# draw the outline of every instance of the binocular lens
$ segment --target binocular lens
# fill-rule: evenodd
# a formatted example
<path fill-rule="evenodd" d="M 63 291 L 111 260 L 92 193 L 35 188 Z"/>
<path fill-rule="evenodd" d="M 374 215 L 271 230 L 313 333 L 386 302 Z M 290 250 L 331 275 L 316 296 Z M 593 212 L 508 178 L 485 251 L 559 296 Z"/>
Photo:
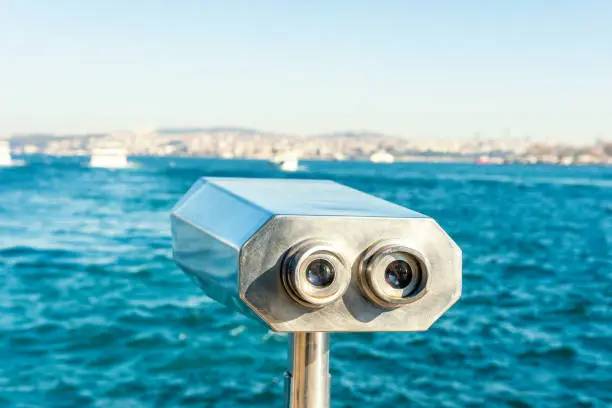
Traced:
<path fill-rule="evenodd" d="M 327 287 L 334 281 L 335 277 L 335 271 L 333 265 L 329 261 L 322 259 L 316 259 L 309 264 L 306 270 L 306 277 L 309 283 L 317 287 Z"/>
<path fill-rule="evenodd" d="M 300 304 L 309 307 L 321 307 L 335 301 L 344 294 L 352 278 L 344 260 L 335 248 L 324 242 L 316 240 L 308 240 L 297 244 L 289 250 L 283 262 L 281 270 L 281 278 L 289 295 Z"/>
<path fill-rule="evenodd" d="M 389 285 L 395 289 L 403 289 L 407 287 L 411 282 L 413 278 L 413 272 L 411 266 L 406 262 L 402 260 L 395 260 L 388 265 L 385 271 L 385 280 Z"/>
<path fill-rule="evenodd" d="M 368 248 L 364 254 L 358 267 L 358 281 L 365 296 L 373 302 L 385 308 L 398 307 L 419 300 L 425 293 L 429 274 L 427 259 L 417 250 L 394 241 L 381 241 Z"/>

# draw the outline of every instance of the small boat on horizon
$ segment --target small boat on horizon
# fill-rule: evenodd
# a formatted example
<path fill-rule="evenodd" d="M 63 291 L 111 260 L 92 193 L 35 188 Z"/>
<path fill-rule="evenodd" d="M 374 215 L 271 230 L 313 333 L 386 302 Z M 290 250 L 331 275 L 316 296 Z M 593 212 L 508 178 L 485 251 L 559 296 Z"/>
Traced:
<path fill-rule="evenodd" d="M 11 156 L 11 152 L 10 145 L 9 141 L 4 140 L 0 140 L 0 166 L 11 166 L 13 165 L 13 161 Z"/>
<path fill-rule="evenodd" d="M 370 157 L 370 162 L 375 163 L 393 163 L 395 160 L 394 156 L 384 150 L 381 150 L 372 154 Z"/>
<path fill-rule="evenodd" d="M 90 167 L 95 168 L 99 168 L 120 169 L 129 167 L 127 156 L 127 150 L 122 146 L 118 144 L 109 144 L 95 147 L 91 150 Z"/>
<path fill-rule="evenodd" d="M 293 154 L 288 154 L 284 155 L 275 157 L 272 161 L 280 170 L 287 172 L 294 172 L 299 170 L 299 160 L 297 155 Z"/>

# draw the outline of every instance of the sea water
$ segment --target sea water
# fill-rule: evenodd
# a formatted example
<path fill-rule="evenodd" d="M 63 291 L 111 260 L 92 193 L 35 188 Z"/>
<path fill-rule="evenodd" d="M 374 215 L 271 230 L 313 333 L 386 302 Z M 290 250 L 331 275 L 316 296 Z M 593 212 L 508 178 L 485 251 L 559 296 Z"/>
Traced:
<path fill-rule="evenodd" d="M 0 407 L 62 406 L 95 407 L 259 407 L 282 406 L 283 372 L 286 368 L 287 337 L 273 332 L 208 300 L 172 262 L 168 211 L 196 179 L 202 176 L 279 177 L 331 179 L 434 217 L 464 251 L 463 298 L 426 333 L 333 334 L 331 340 L 332 407 L 397 407 L 532 406 L 603 407 L 612 405 L 612 169 L 603 167 L 485 166 L 450 164 L 389 164 L 308 162 L 303 170 L 288 174 L 265 162 L 189 159 L 137 159 L 135 168 L 117 171 L 87 168 L 79 159 L 28 158 L 28 166 L 0 169 Z"/>

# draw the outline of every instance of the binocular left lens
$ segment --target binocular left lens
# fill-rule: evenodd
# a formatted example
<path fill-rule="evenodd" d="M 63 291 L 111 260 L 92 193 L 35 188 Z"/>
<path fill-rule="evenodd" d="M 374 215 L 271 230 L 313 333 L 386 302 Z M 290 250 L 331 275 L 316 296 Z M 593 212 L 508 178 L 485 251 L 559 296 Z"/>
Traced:
<path fill-rule="evenodd" d="M 310 307 L 320 307 L 335 301 L 344 293 L 350 281 L 350 274 L 345 262 L 335 249 L 329 244 L 318 241 L 308 241 L 297 245 L 291 249 L 284 260 L 281 273 L 283 282 L 287 291 L 292 298 L 303 305 Z"/>

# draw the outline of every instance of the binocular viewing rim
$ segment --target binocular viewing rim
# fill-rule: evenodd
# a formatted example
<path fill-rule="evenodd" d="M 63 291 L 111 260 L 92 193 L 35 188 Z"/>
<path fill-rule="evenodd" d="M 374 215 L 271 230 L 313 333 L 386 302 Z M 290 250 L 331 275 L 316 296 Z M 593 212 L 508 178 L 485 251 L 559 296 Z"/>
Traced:
<path fill-rule="evenodd" d="M 301 304 L 308 307 L 320 307 L 333 302 L 343 295 L 350 282 L 350 273 L 345 261 L 332 246 L 324 242 L 311 240 L 300 243 L 290 250 L 283 263 L 282 272 L 282 280 L 287 291 L 292 298 Z M 331 279 L 325 280 L 320 284 L 313 282 L 309 275 L 315 262 L 319 262 L 322 268 L 329 266 L 327 273 L 331 275 Z"/>
<path fill-rule="evenodd" d="M 382 241 L 371 246 L 363 255 L 358 268 L 358 280 L 363 293 L 369 299 L 380 306 L 386 308 L 394 308 L 411 303 L 421 298 L 426 292 L 430 268 L 426 259 L 420 251 L 395 241 Z M 390 275 L 396 275 L 403 272 L 406 276 L 402 283 L 401 277 L 396 277 L 398 282 L 390 281 Z M 392 269 L 396 265 L 400 265 L 404 270 L 399 272 Z"/>

